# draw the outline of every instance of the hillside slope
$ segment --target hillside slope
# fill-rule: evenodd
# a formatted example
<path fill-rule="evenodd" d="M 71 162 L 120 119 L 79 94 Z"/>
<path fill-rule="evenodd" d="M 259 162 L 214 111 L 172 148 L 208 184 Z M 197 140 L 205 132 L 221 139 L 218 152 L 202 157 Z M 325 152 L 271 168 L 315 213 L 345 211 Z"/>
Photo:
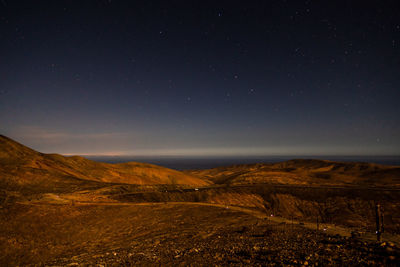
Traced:
<path fill-rule="evenodd" d="M 237 165 L 225 167 L 221 167 L 205 170 L 193 170 L 185 171 L 185 173 L 203 177 L 217 184 L 245 184 L 264 183 L 283 184 L 306 185 L 320 185 L 343 186 L 347 185 L 370 186 L 389 186 L 400 187 L 400 166 L 389 166 L 370 163 L 350 162 L 337 162 L 325 160 L 315 160 L 297 159 L 279 163 L 269 164 L 257 164 Z"/>
<path fill-rule="evenodd" d="M 59 188 L 90 187 L 96 187 L 103 183 L 119 183 L 145 185 L 168 184 L 175 184 L 197 186 L 207 185 L 209 183 L 189 174 L 185 174 L 178 171 L 150 164 L 132 162 L 128 163 L 116 164 L 101 163 L 89 160 L 79 156 L 67 157 L 56 154 L 44 154 L 33 150 L 7 137 L 0 135 L 0 184 L 1 188 L 15 189 L 31 186 L 55 191 Z"/>

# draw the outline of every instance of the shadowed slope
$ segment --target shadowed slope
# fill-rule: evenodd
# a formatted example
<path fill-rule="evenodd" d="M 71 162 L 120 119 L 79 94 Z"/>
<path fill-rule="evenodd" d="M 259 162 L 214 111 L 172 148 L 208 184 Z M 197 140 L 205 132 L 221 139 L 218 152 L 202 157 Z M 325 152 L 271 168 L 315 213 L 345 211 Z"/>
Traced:
<path fill-rule="evenodd" d="M 400 186 L 400 167 L 396 166 L 389 166 L 370 163 L 348 162 L 337 162 L 325 160 L 315 160 L 298 159 L 272 164 L 259 164 L 237 165 L 206 170 L 194 170 L 184 171 L 187 173 L 206 178 L 217 184 L 238 184 L 261 183 L 287 184 L 302 185 L 333 185 L 338 186 L 349 185 L 372 186 Z"/>
<path fill-rule="evenodd" d="M 18 143 L 4 136 L 0 136 L 0 187 L 9 189 L 30 186 L 52 191 L 59 191 L 59 189 L 68 187 L 68 190 L 78 187 L 96 187 L 101 183 L 120 183 L 145 185 L 166 184 L 180 184 L 198 186 L 209 184 L 200 179 L 188 174 L 155 165 L 134 162 L 118 164 L 111 164 L 95 162 L 78 156 L 66 157 L 56 154 L 46 154 L 40 153 Z"/>

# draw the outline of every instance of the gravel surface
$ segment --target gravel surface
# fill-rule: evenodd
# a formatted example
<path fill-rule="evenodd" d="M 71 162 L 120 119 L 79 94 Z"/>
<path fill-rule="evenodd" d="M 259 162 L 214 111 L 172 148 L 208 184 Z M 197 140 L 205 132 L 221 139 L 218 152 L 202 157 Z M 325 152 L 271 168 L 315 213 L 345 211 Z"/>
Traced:
<path fill-rule="evenodd" d="M 238 226 L 232 225 L 216 231 L 202 232 L 198 235 L 184 232 L 175 236 L 161 234 L 157 236 L 151 235 L 143 236 L 131 244 L 129 248 L 120 248 L 97 255 L 90 255 L 84 254 L 75 256 L 71 258 L 58 259 L 47 263 L 47 265 L 92 265 L 96 266 L 137 265 L 159 265 L 163 266 L 190 265 L 241 265 L 264 266 L 284 265 L 323 266 L 331 265 L 342 266 L 358 266 L 373 265 L 398 266 L 400 262 L 400 249 L 393 244 L 389 243 L 367 243 L 354 238 L 348 238 L 337 236 L 331 236 L 304 228 L 298 225 L 274 224 L 266 220 L 259 220 L 256 224 L 247 226 Z"/>

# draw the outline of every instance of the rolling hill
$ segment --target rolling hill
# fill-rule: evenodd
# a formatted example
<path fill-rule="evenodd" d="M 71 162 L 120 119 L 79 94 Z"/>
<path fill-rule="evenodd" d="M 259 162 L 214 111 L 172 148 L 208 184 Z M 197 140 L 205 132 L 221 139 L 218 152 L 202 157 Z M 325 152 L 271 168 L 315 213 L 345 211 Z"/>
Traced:
<path fill-rule="evenodd" d="M 106 184 L 159 185 L 173 185 L 206 186 L 212 184 L 226 184 L 233 185 L 266 183 L 273 184 L 317 186 L 371 186 L 400 187 L 400 167 L 358 162 L 337 162 L 325 160 L 298 159 L 277 163 L 266 163 L 238 165 L 202 170 L 190 170 L 182 172 L 150 164 L 133 162 L 114 164 L 96 162 L 79 156 L 66 157 L 58 154 L 44 154 L 29 148 L 7 137 L 0 135 L 0 187 L 8 190 L 35 189 L 48 192 L 61 192 L 103 187 Z"/>
<path fill-rule="evenodd" d="M 0 135 L 0 184 L 1 188 L 12 190 L 23 189 L 27 188 L 53 192 L 78 189 L 98 187 L 105 183 L 117 183 L 141 185 L 176 184 L 183 185 L 198 186 L 207 185 L 208 182 L 191 175 L 174 170 L 150 164 L 131 162 L 127 163 L 115 164 L 102 163 L 93 161 L 77 156 L 67 157 L 56 154 L 44 154 L 31 149 L 7 137 Z"/>
<path fill-rule="evenodd" d="M 216 184 L 255 184 L 260 183 L 304 185 L 315 185 L 344 186 L 348 185 L 361 186 L 383 186 L 400 187 L 400 166 L 389 166 L 370 163 L 352 162 L 337 162 L 325 160 L 299 159 L 277 163 L 271 164 L 267 163 L 239 165 L 225 167 L 221 167 L 205 170 L 191 170 L 185 171 L 185 173 L 195 175 L 209 180 Z"/>

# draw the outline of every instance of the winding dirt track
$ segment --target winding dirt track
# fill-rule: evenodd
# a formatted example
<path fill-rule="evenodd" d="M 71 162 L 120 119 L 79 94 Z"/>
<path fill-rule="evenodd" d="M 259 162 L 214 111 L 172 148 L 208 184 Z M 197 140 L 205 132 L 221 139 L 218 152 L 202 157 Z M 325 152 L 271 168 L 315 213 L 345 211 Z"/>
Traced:
<path fill-rule="evenodd" d="M 294 224 L 300 224 L 307 229 L 317 230 L 317 223 L 303 222 L 295 220 L 291 220 L 271 214 L 267 214 L 259 210 L 252 209 L 235 206 L 230 206 L 219 204 L 200 202 L 148 202 L 140 203 L 118 202 L 93 202 L 77 201 L 72 205 L 83 205 L 106 206 L 152 206 L 175 205 L 209 206 L 241 212 L 245 213 L 260 219 L 268 220 L 274 223 L 291 225 Z M 318 231 L 331 235 L 340 235 L 345 237 L 349 237 L 352 235 L 353 229 L 342 227 L 331 224 L 320 224 L 318 226 Z M 63 203 L 57 202 L 22 202 L 19 204 L 38 205 L 70 205 L 70 200 L 59 198 L 62 201 L 68 201 Z M 382 240 L 391 242 L 400 245 L 400 236 L 383 233 Z M 360 238 L 361 240 L 371 242 L 376 241 L 376 235 L 373 233 L 364 233 Z"/>

